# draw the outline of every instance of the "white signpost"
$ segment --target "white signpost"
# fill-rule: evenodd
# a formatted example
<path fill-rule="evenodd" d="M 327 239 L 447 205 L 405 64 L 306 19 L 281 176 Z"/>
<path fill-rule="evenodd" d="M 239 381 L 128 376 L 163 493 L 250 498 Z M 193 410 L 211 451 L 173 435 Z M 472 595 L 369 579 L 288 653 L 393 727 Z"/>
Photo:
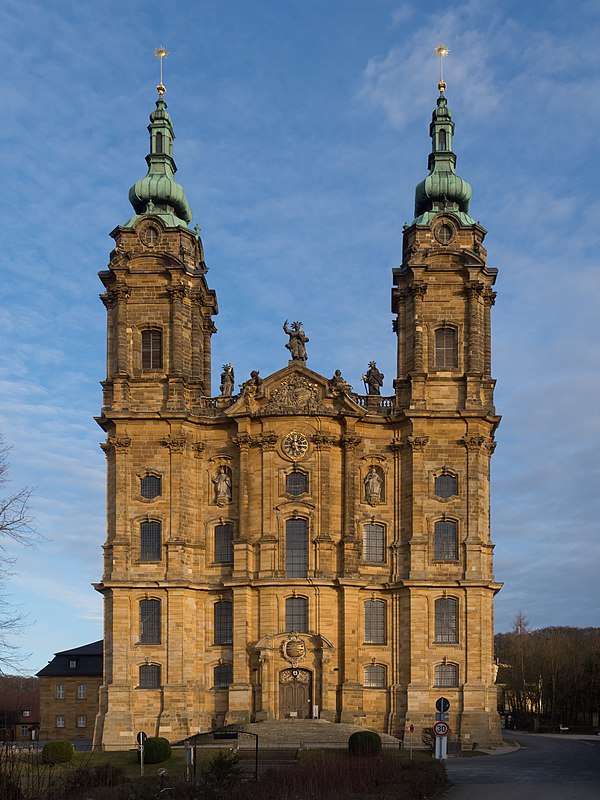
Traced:
<path fill-rule="evenodd" d="M 449 728 L 447 720 L 450 703 L 446 698 L 442 697 L 436 701 L 437 719 L 433 727 L 433 731 L 435 735 L 435 757 L 440 760 L 445 760 L 447 757 L 447 747 Z"/>

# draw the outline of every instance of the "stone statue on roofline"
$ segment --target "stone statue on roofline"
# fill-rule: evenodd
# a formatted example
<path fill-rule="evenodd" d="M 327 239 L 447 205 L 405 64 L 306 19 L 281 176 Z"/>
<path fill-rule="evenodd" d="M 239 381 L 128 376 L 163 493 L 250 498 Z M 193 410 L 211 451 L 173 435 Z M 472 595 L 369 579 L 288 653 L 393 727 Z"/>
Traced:
<path fill-rule="evenodd" d="M 369 368 L 365 375 L 363 375 L 362 379 L 369 395 L 380 395 L 382 386 L 384 381 L 384 376 L 378 369 L 375 361 L 371 361 L 369 364 Z"/>
<path fill-rule="evenodd" d="M 222 368 L 220 388 L 221 396 L 225 397 L 229 397 L 233 394 L 234 384 L 234 370 L 231 363 L 226 363 Z"/>
<path fill-rule="evenodd" d="M 288 320 L 285 320 L 283 327 L 284 332 L 290 337 L 288 342 L 285 346 L 290 352 L 291 356 L 291 360 L 306 362 L 307 359 L 306 344 L 309 340 L 304 331 L 302 326 L 302 322 L 294 321 L 291 326 L 288 326 Z"/>

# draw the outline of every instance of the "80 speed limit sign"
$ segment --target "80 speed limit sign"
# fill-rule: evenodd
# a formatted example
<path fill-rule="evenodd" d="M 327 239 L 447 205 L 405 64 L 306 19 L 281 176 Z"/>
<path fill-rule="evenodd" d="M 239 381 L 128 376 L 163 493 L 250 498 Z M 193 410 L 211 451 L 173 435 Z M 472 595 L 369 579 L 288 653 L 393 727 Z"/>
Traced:
<path fill-rule="evenodd" d="M 441 721 L 434 723 L 433 730 L 436 736 L 447 736 L 449 731 L 449 727 L 447 723 Z"/>

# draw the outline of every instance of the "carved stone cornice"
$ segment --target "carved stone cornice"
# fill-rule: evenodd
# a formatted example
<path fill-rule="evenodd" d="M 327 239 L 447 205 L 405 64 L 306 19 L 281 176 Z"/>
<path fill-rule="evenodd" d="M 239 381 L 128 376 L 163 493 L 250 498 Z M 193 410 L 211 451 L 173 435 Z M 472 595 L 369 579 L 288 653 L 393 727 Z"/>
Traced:
<path fill-rule="evenodd" d="M 247 451 L 250 447 L 252 443 L 252 437 L 248 434 L 240 434 L 232 438 L 232 442 L 242 451 Z"/>
<path fill-rule="evenodd" d="M 111 451 L 121 454 L 127 453 L 132 441 L 130 437 L 126 435 L 114 437 L 108 437 L 105 442 L 100 443 L 100 448 L 104 451 L 106 455 Z"/>
<path fill-rule="evenodd" d="M 190 295 L 190 291 L 188 286 L 184 282 L 179 282 L 179 283 L 168 286 L 166 288 L 167 293 L 172 301 L 177 300 L 181 301 Z"/>
<path fill-rule="evenodd" d="M 482 446 L 486 441 L 485 437 L 481 435 L 477 436 L 468 436 L 462 437 L 459 441 L 459 443 L 467 448 L 467 450 L 472 452 L 480 450 Z"/>
<path fill-rule="evenodd" d="M 329 450 L 331 446 L 336 445 L 339 441 L 338 437 L 324 434 L 320 433 L 316 433 L 311 437 L 311 441 L 317 450 L 320 451 Z"/>
<path fill-rule="evenodd" d="M 427 283 L 423 281 L 413 281 L 408 285 L 407 290 L 410 295 L 415 298 L 423 298 L 427 291 Z"/>
<path fill-rule="evenodd" d="M 406 444 L 399 438 L 394 438 L 387 447 L 393 452 L 399 452 Z"/>
<path fill-rule="evenodd" d="M 115 284 L 112 288 L 107 289 L 105 293 L 99 295 L 106 308 L 111 308 L 115 306 L 118 301 L 127 301 L 131 293 L 130 287 L 125 284 L 120 282 Z"/>
<path fill-rule="evenodd" d="M 187 442 L 187 438 L 184 434 L 178 437 L 174 437 L 169 434 L 165 438 L 161 440 L 161 444 L 166 447 L 173 453 L 182 453 L 184 450 Z"/>
<path fill-rule="evenodd" d="M 494 305 L 497 294 L 496 292 L 489 289 L 487 289 L 483 294 L 484 303 L 490 307 Z"/>
<path fill-rule="evenodd" d="M 343 434 L 340 438 L 340 443 L 343 448 L 348 451 L 351 451 L 357 448 L 363 440 L 360 436 L 352 434 Z"/>
<path fill-rule="evenodd" d="M 485 443 L 485 446 L 488 450 L 490 458 L 493 454 L 496 448 L 497 444 L 498 443 L 492 440 L 490 440 Z"/>
<path fill-rule="evenodd" d="M 474 298 L 481 297 L 485 288 L 483 283 L 476 281 L 472 281 L 465 286 L 465 294 L 469 297 Z"/>
<path fill-rule="evenodd" d="M 206 446 L 204 442 L 198 441 L 191 444 L 192 451 L 193 451 L 196 458 L 201 458 L 205 450 Z"/>
<path fill-rule="evenodd" d="M 421 437 L 417 436 L 409 435 L 407 438 L 407 443 L 411 448 L 413 452 L 422 452 L 425 448 L 429 442 L 429 436 L 423 436 Z"/>
<path fill-rule="evenodd" d="M 207 317 L 204 321 L 204 332 L 212 336 L 213 334 L 217 333 L 217 328 L 215 324 L 211 318 Z"/>
<path fill-rule="evenodd" d="M 260 447 L 264 451 L 271 451 L 275 450 L 278 439 L 278 435 L 274 433 L 269 433 L 267 434 L 261 434 L 251 437 L 251 445 Z"/>

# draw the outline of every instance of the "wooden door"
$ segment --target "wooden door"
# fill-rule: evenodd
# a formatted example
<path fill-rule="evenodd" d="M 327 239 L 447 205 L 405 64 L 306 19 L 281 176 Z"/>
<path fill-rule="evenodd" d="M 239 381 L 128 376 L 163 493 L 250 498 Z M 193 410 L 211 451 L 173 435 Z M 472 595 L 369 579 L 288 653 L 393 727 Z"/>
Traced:
<path fill-rule="evenodd" d="M 312 717 L 312 675 L 310 671 L 301 669 L 285 669 L 280 674 L 280 719 L 290 718 L 307 719 Z"/>

